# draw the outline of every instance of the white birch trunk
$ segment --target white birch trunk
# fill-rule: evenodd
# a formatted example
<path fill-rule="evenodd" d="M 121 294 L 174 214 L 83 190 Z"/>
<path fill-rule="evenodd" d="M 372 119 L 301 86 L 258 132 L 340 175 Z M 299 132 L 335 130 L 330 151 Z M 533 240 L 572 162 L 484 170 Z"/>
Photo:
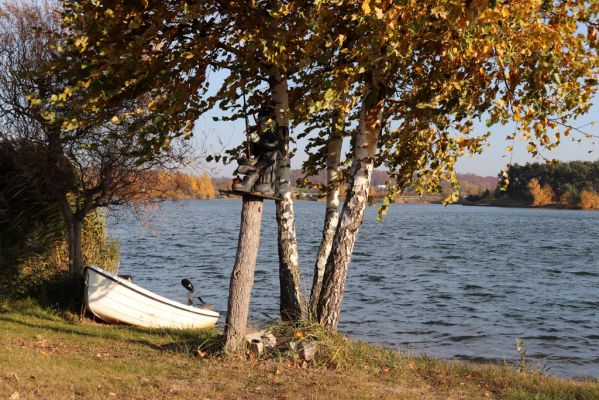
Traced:
<path fill-rule="evenodd" d="M 301 287 L 299 263 L 295 225 L 295 219 L 291 189 L 290 174 L 289 143 L 289 108 L 287 79 L 284 75 L 273 69 L 271 73 L 272 80 L 271 87 L 272 98 L 282 147 L 277 163 L 276 185 L 282 199 L 276 202 L 276 214 L 278 229 L 279 268 L 280 286 L 280 311 L 282 320 L 302 320 L 305 316 L 306 307 Z"/>
<path fill-rule="evenodd" d="M 311 292 L 309 309 L 311 316 L 315 315 L 321 292 L 325 268 L 331 249 L 335 232 L 337 228 L 339 217 L 339 189 L 340 185 L 338 179 L 341 156 L 341 151 L 343 139 L 335 126 L 338 121 L 333 119 L 332 138 L 327 147 L 327 192 L 326 207 L 322 240 L 317 255 Z"/>
<path fill-rule="evenodd" d="M 368 194 L 377 146 L 382 120 L 383 102 L 377 80 L 370 85 L 363 101 L 359 117 L 360 122 L 353 151 L 353 160 L 351 170 L 350 182 L 337 230 L 334 237 L 331 251 L 326 266 L 323 281 L 323 286 L 317 308 L 318 321 L 329 332 L 335 332 L 338 324 L 341 305 L 348 269 L 359 228 L 363 220 L 364 211 L 367 204 Z"/>

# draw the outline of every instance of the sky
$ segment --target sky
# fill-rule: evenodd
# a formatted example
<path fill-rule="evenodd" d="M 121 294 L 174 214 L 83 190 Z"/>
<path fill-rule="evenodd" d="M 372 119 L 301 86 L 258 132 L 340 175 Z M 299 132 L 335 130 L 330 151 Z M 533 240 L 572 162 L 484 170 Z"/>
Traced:
<path fill-rule="evenodd" d="M 507 163 L 543 162 L 541 158 L 533 158 L 526 150 L 526 142 L 516 140 L 512 153 L 507 153 L 506 148 L 508 144 L 505 139 L 506 135 L 513 133 L 514 129 L 513 125 L 502 126 L 498 125 L 488 129 L 483 121 L 474 124 L 476 132 L 481 134 L 491 130 L 488 146 L 481 154 L 470 157 L 463 157 L 456 163 L 456 172 L 461 173 L 470 173 L 483 176 L 497 176 Z M 216 110 L 201 116 L 195 124 L 193 144 L 198 153 L 219 153 L 224 148 L 233 147 L 245 140 L 243 121 L 225 122 L 215 122 L 211 117 L 220 115 L 220 111 Z M 573 137 L 582 137 L 573 135 L 569 138 L 564 138 L 558 149 L 554 152 L 544 151 L 541 155 L 549 159 L 555 159 L 563 161 L 584 160 L 594 161 L 599 159 L 599 139 L 583 139 L 580 143 L 571 141 Z M 571 123 L 574 127 L 584 126 L 584 131 L 599 137 L 599 95 L 597 95 L 588 114 Z M 207 165 L 212 176 L 231 176 L 236 167 L 236 163 L 225 166 L 213 162 Z M 296 142 L 297 150 L 291 164 L 291 168 L 300 168 L 302 163 L 306 158 L 304 150 L 306 140 Z M 211 87 L 216 88 L 224 75 L 218 73 L 212 75 Z M 292 137 L 296 137 L 299 130 L 292 127 L 291 131 Z M 593 121 L 597 121 L 597 125 L 591 125 Z"/>

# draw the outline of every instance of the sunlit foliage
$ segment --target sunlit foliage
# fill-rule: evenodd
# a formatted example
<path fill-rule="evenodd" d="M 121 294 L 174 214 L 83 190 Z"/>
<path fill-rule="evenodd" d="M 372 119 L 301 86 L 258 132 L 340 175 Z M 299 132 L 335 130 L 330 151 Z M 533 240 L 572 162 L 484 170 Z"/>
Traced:
<path fill-rule="evenodd" d="M 583 190 L 580 194 L 580 209 L 590 209 L 599 210 L 599 194 L 587 190 Z"/>
<path fill-rule="evenodd" d="M 160 172 L 156 174 L 154 187 L 146 187 L 146 195 L 159 197 L 165 199 L 212 199 L 216 197 L 218 193 L 214 186 L 211 177 L 206 173 L 198 176 L 187 174 L 180 172 L 168 173 L 164 172 Z"/>
<path fill-rule="evenodd" d="M 532 205 L 536 207 L 548 205 L 554 203 L 554 194 L 551 186 L 547 183 L 541 187 L 537 179 L 533 178 L 529 183 L 528 186 L 533 198 Z"/>

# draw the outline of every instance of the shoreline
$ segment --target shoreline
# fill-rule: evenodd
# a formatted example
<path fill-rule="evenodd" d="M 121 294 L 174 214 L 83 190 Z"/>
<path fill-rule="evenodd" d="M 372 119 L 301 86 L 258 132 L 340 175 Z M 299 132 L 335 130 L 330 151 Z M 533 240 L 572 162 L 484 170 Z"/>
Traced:
<path fill-rule="evenodd" d="M 568 207 L 562 207 L 555 205 L 534 206 L 526 204 L 521 203 L 499 202 L 495 203 L 493 202 L 471 203 L 469 202 L 459 201 L 455 203 L 457 205 L 479 207 L 488 207 L 511 208 L 536 209 L 562 210 L 579 211 L 599 211 L 599 209 L 588 209 Z"/>
<path fill-rule="evenodd" d="M 36 398 L 59 399 L 71 397 L 93 399 L 120 398 L 147 399 L 176 399 L 199 398 L 226 399 L 239 397 L 257 399 L 309 397 L 319 399 L 375 398 L 440 399 L 493 399 L 564 398 L 593 399 L 599 397 L 599 383 L 595 380 L 565 379 L 543 374 L 532 366 L 524 372 L 518 372 L 508 365 L 443 360 L 426 355 L 401 354 L 396 351 L 338 337 L 324 342 L 322 356 L 309 364 L 294 354 L 274 353 L 271 357 L 227 356 L 214 350 L 218 332 L 214 330 L 154 330 L 94 323 L 88 320 L 79 321 L 76 315 L 48 310 L 35 305 L 14 304 L 0 311 L 1 330 L 0 343 L 4 351 L 0 353 L 0 395 L 6 398 Z M 306 328 L 302 340 L 308 340 L 316 333 Z M 296 337 L 301 337 L 296 328 Z"/>
<path fill-rule="evenodd" d="M 502 202 L 494 203 L 490 202 L 474 203 L 463 201 L 457 201 L 457 202 L 449 204 L 449 206 L 457 205 L 471 207 L 487 207 L 510 208 L 535 209 L 565 210 L 578 211 L 599 211 L 599 209 L 589 209 L 554 206 L 556 205 L 536 206 L 529 205 L 522 203 L 516 203 Z M 442 205 L 442 200 L 429 200 L 419 201 L 410 197 L 409 199 L 401 198 L 390 204 L 392 205 L 411 204 L 426 205 Z M 240 200 L 240 197 L 219 196 L 211 199 L 189 198 L 174 198 L 164 199 L 164 201 L 172 201 L 172 202 L 193 200 L 194 201 L 203 201 L 226 200 L 231 201 Z M 323 203 L 327 199 L 321 198 L 303 198 L 305 199 L 295 198 L 294 202 L 300 201 L 305 202 L 316 202 Z M 376 201 L 369 204 L 371 206 L 376 206 L 383 201 L 377 198 Z"/>

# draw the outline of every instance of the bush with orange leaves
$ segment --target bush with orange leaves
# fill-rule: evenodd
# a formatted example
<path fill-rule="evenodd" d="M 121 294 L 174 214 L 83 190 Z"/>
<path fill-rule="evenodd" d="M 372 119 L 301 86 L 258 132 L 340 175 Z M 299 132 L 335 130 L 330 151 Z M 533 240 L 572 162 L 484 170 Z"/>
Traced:
<path fill-rule="evenodd" d="M 583 190 L 580 194 L 580 208 L 586 210 L 592 209 L 599 210 L 599 194 L 587 190 Z"/>
<path fill-rule="evenodd" d="M 179 172 L 170 173 L 164 172 L 157 172 L 154 178 L 155 183 L 152 188 L 147 189 L 148 196 L 164 199 L 211 199 L 216 197 L 217 192 L 209 175 L 205 173 L 200 176 L 192 175 Z"/>
<path fill-rule="evenodd" d="M 552 189 L 550 185 L 548 184 L 543 185 L 542 187 L 536 178 L 534 178 L 529 181 L 528 187 L 533 197 L 533 201 L 532 206 L 537 207 L 542 206 L 549 205 L 554 203 L 554 194 Z"/>

